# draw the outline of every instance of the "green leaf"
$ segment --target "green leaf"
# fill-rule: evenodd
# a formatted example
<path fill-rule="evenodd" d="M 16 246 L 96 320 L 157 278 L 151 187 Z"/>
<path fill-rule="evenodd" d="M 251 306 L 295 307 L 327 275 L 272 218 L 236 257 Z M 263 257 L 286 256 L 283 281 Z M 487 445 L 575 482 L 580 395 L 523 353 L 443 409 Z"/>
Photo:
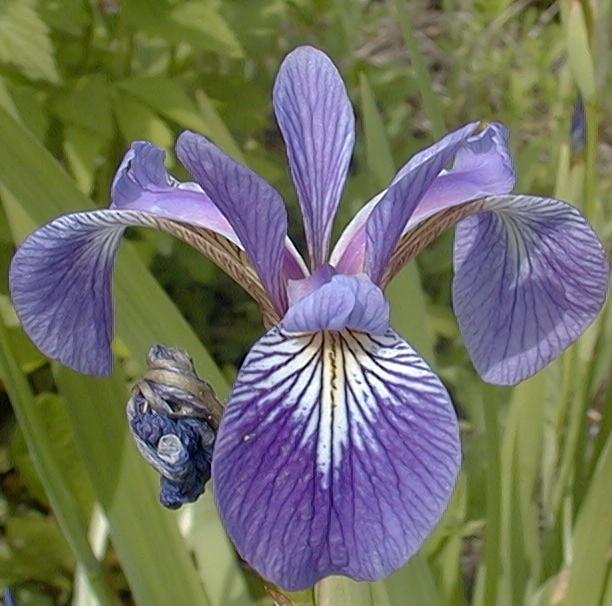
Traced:
<path fill-rule="evenodd" d="M 110 139 L 114 131 L 109 90 L 109 83 L 103 74 L 95 74 L 81 77 L 72 83 L 71 87 L 56 94 L 51 103 L 51 111 L 64 125 L 74 126 L 91 131 L 106 139 Z"/>
<path fill-rule="evenodd" d="M 109 143 L 98 133 L 76 126 L 69 126 L 64 131 L 64 139 L 63 143 L 64 153 L 71 172 L 81 191 L 86 194 L 90 194 L 93 189 L 97 170 L 104 160 L 103 155 Z"/>
<path fill-rule="evenodd" d="M 244 57 L 244 52 L 237 38 L 220 13 L 221 3 L 217 0 L 198 0 L 178 4 L 171 14 L 170 21 L 183 27 L 175 29 L 181 34 L 185 35 L 184 41 L 190 44 L 195 48 L 217 52 L 233 58 L 240 58 Z"/>
<path fill-rule="evenodd" d="M 365 74 L 361 72 L 359 77 L 361 104 L 364 121 L 364 130 L 368 169 L 374 178 L 379 189 L 387 188 L 395 173 L 395 167 L 384 124 L 377 107 L 373 92 Z"/>
<path fill-rule="evenodd" d="M 523 602 L 529 585 L 536 586 L 540 583 L 541 555 L 538 539 L 540 518 L 540 512 L 534 499 L 540 472 L 542 453 L 545 408 L 548 402 L 550 385 L 556 386 L 555 367 L 550 367 L 514 388 L 511 399 L 503 439 L 500 462 L 501 514 L 501 528 L 500 549 L 502 568 L 500 583 L 500 593 L 508 606 Z"/>
<path fill-rule="evenodd" d="M 463 580 L 464 576 L 460 565 L 461 555 L 464 550 L 464 537 L 466 533 L 466 523 L 465 525 L 468 492 L 467 488 L 466 473 L 462 473 L 459 477 L 452 499 L 441 521 L 425 545 L 424 552 L 427 556 L 434 574 L 441 603 L 456 606 L 461 606 L 465 604 Z"/>
<path fill-rule="evenodd" d="M 74 564 L 74 559 L 68 547 L 57 526 L 50 520 L 39 514 L 31 513 L 22 516 L 12 517 L 7 521 L 5 529 L 7 545 L 11 553 L 11 557 L 6 559 L 0 557 L 0 579 L 7 579 L 9 584 L 30 580 L 37 580 L 45 582 L 56 582 L 58 578 L 70 574 Z M 14 566 L 13 571 L 6 569 Z M 14 576 L 11 580 L 11 572 Z"/>
<path fill-rule="evenodd" d="M 22 481 L 27 489 L 29 496 L 39 503 L 46 507 L 50 506 L 44 487 L 36 470 L 34 462 L 28 450 L 23 432 L 17 424 L 10 442 L 10 457 Z"/>
<path fill-rule="evenodd" d="M 50 118 L 45 105 L 46 98 L 42 92 L 31 86 L 26 86 L 12 85 L 9 87 L 12 100 L 18 109 L 18 114 L 23 121 L 27 128 L 41 140 L 44 140 L 48 131 Z"/>
<path fill-rule="evenodd" d="M 374 606 L 373 598 L 370 585 L 367 583 L 359 583 L 345 577 L 335 576 L 330 576 L 320 581 L 316 584 L 314 592 L 316 606 Z"/>
<path fill-rule="evenodd" d="M 190 352 L 202 377 L 212 384 L 222 399 L 227 393 L 227 383 L 205 349 L 170 300 L 140 261 L 129 243 L 125 243 L 121 252 L 116 273 L 116 291 L 118 334 L 129 349 L 131 355 L 143 369 L 147 352 L 151 344 L 157 342 L 175 345 Z M 41 225 L 62 214 L 79 210 L 92 210 L 95 206 L 78 189 L 72 180 L 61 168 L 53 157 L 21 126 L 0 108 L 0 182 L 13 196 L 17 204 L 11 211 L 13 215 L 11 223 L 17 239 L 22 239 L 35 225 Z"/>
<path fill-rule="evenodd" d="M 609 567 L 609 556 L 612 539 L 612 470 L 612 436 L 610 436 L 601 454 L 586 497 L 579 512 L 573 534 L 573 555 L 566 598 L 562 606 L 597 606 L 601 599 Z"/>
<path fill-rule="evenodd" d="M 0 374 L 8 392 L 14 410 L 41 480 L 44 486 L 57 519 L 70 546 L 87 572 L 90 585 L 102 606 L 116 606 L 116 602 L 106 582 L 100 563 L 92 553 L 89 545 L 86 526 L 81 505 L 73 493 L 74 482 L 66 476 L 68 471 L 57 456 L 56 446 L 52 442 L 42 417 L 44 413 L 36 404 L 28 382 L 16 363 L 11 350 L 4 323 L 0 321 Z"/>
<path fill-rule="evenodd" d="M 560 4 L 567 9 L 561 12 L 566 30 L 566 41 L 571 71 L 582 96 L 587 103 L 595 97 L 596 92 L 595 73 L 584 12 L 580 2 L 576 0 L 569 0 Z"/>
<path fill-rule="evenodd" d="M 109 522 L 111 540 L 117 552 L 137 602 L 147 606 L 179 606 L 208 605 L 209 601 L 201 586 L 192 560 L 186 546 L 179 533 L 175 514 L 163 509 L 158 502 L 159 482 L 137 451 L 128 434 L 124 405 L 129 396 L 126 386 L 119 373 L 104 381 L 87 378 L 67 369 L 54 366 L 54 374 L 59 387 L 66 400 L 81 458 L 88 471 L 97 498 Z"/>
<path fill-rule="evenodd" d="M 416 554 L 404 567 L 386 579 L 384 582 L 390 603 L 394 606 L 442 606 L 442 600 L 430 567 L 425 557 L 421 554 Z"/>
<path fill-rule="evenodd" d="M 79 459 L 72 432 L 72 426 L 66 410 L 66 406 L 63 400 L 55 394 L 48 393 L 40 395 L 33 399 L 31 413 L 37 416 L 41 431 L 44 431 L 48 446 L 47 455 L 62 472 L 67 488 L 73 496 L 81 511 L 83 522 L 88 519 L 93 502 L 93 492 L 81 460 Z M 21 474 L 33 484 L 37 483 L 41 486 L 35 462 L 30 452 L 19 447 L 19 441 L 25 446 L 25 442 L 18 440 L 16 444 L 18 451 L 12 450 L 15 462 Z M 46 502 L 46 496 L 42 503 Z"/>
<path fill-rule="evenodd" d="M 47 25 L 52 28 L 74 35 L 80 34 L 81 30 L 90 24 L 91 20 L 91 13 L 87 8 L 87 4 L 81 0 L 38 0 L 38 9 L 41 16 Z"/>
<path fill-rule="evenodd" d="M 144 103 L 160 115 L 175 122 L 182 127 L 194 130 L 203 134 L 210 135 L 209 129 L 205 121 L 199 113 L 195 103 L 186 93 L 179 83 L 169 78 L 163 77 L 139 77 L 120 81 L 117 87 Z"/>
<path fill-rule="evenodd" d="M 143 31 L 151 36 L 161 38 L 172 45 L 187 44 L 197 51 L 211 51 L 233 58 L 242 58 L 244 53 L 238 40 L 220 13 L 221 3 L 216 0 L 202 0 L 179 3 L 174 7 L 166 0 L 158 0 L 153 3 L 143 0 L 131 0 L 125 4 L 124 17 L 127 23 L 134 31 Z"/>
<path fill-rule="evenodd" d="M 17 119 L 19 119 L 19 112 L 7 85 L 7 83 L 4 78 L 0 77 L 0 107 L 4 108 L 7 112 Z"/>
<path fill-rule="evenodd" d="M 196 99 L 198 108 L 210 131 L 210 137 L 223 149 L 235 159 L 244 163 L 244 156 L 242 151 L 208 96 L 201 90 L 196 91 Z"/>
<path fill-rule="evenodd" d="M 47 27 L 35 10 L 35 2 L 31 0 L 4 0 L 0 5 L 0 61 L 14 65 L 28 78 L 46 80 L 57 85 L 61 81 L 55 61 L 54 50 Z"/>
<path fill-rule="evenodd" d="M 441 138 L 446 131 L 444 121 L 443 108 L 439 97 L 434 90 L 432 80 L 423 54 L 420 49 L 417 41 L 409 12 L 411 4 L 397 0 L 389 0 L 394 10 L 394 15 L 400 26 L 414 71 L 419 91 L 422 97 L 424 109 L 430 119 L 433 134 L 437 138 Z"/>
<path fill-rule="evenodd" d="M 229 539 L 222 526 L 215 505 L 210 483 L 206 492 L 197 502 L 185 509 L 183 520 L 183 530 L 198 566 L 202 580 L 206 588 L 211 606 L 225 606 L 229 603 L 233 606 L 247 606 L 252 603 L 244 575 Z"/>
<path fill-rule="evenodd" d="M 113 108 L 122 136 L 126 142 L 143 139 L 150 141 L 159 147 L 168 149 L 173 147 L 174 137 L 173 133 L 166 123 L 146 105 L 129 95 L 118 93 L 113 101 Z"/>

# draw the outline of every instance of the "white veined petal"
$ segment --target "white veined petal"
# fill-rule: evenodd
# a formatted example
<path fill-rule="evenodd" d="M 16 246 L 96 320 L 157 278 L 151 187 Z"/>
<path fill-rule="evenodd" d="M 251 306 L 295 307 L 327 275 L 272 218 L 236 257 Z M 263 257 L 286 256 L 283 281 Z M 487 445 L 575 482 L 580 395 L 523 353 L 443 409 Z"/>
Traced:
<path fill-rule="evenodd" d="M 377 580 L 404 564 L 420 546 L 441 515 L 451 495 L 460 461 L 457 421 L 448 394 L 438 378 L 411 347 L 391 330 L 379 337 L 346 330 L 292 336 L 275 327 L 254 346 L 241 369 L 219 431 L 213 464 L 213 477 L 222 518 L 241 555 L 266 578 L 292 591 L 307 587 L 328 574 L 344 574 L 360 580 Z"/>

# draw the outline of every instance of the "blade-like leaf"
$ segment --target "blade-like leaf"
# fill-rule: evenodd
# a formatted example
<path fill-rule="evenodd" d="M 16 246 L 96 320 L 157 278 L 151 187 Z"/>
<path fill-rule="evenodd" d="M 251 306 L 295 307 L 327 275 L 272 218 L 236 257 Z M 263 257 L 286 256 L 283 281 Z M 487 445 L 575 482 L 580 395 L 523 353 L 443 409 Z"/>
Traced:
<path fill-rule="evenodd" d="M 145 358 L 151 343 L 162 342 L 183 348 L 192 355 L 199 373 L 212 385 L 217 393 L 223 398 L 227 392 L 227 382 L 191 329 L 167 296 L 149 273 L 127 242 L 123 247 L 116 274 L 118 318 L 118 335 L 127 346 L 133 358 L 144 368 Z M 11 221 L 16 239 L 21 239 L 34 227 L 45 223 L 59 215 L 77 210 L 90 210 L 94 208 L 90 200 L 83 195 L 53 157 L 34 138 L 27 130 L 20 125 L 4 110 L 0 108 L 0 184 L 10 192 L 18 204 L 18 218 Z"/>
<path fill-rule="evenodd" d="M 324 579 L 317 584 L 314 591 L 316 606 L 375 606 L 373 600 L 372 589 L 368 583 L 358 583 L 345 577 L 332 576 Z"/>
<path fill-rule="evenodd" d="M 548 395 L 548 388 L 556 376 L 556 367 L 551 367 L 515 388 L 512 395 L 504 433 L 500 462 L 501 484 L 501 552 L 502 571 L 500 582 L 500 593 L 509 605 L 523 602 L 529 582 L 536 587 L 540 581 L 540 548 L 538 544 L 539 514 L 536 501 L 534 497 L 541 463 L 544 423 L 544 411 Z"/>
<path fill-rule="evenodd" d="M 36 467 L 61 528 L 75 555 L 87 573 L 91 588 L 102 606 L 116 606 L 117 602 L 105 578 L 101 565 L 92 552 L 88 542 L 87 529 L 79 501 L 72 493 L 70 479 L 64 476 L 65 470 L 57 459 L 55 446 L 51 441 L 53 437 L 46 429 L 43 408 L 36 403 L 26 378 L 22 373 L 13 356 L 4 323 L 0 321 L 0 375 L 8 391 L 17 418 L 24 435 Z"/>
<path fill-rule="evenodd" d="M 57 383 L 67 402 L 80 455 L 89 473 L 94 490 L 109 522 L 110 534 L 138 605 L 150 606 L 209 604 L 209 600 L 200 583 L 186 545 L 179 534 L 175 515 L 159 506 L 157 481 L 129 438 L 123 405 L 128 397 L 126 386 L 119 373 L 106 380 L 95 380 L 58 366 L 53 369 Z"/>
<path fill-rule="evenodd" d="M 606 445 L 601 454 L 586 497 L 579 512 L 573 536 L 573 560 L 570 572 L 567 596 L 563 606 L 579 606 L 596 605 L 600 602 L 609 567 L 609 552 L 612 541 L 612 472 L 612 437 L 609 437 Z"/>

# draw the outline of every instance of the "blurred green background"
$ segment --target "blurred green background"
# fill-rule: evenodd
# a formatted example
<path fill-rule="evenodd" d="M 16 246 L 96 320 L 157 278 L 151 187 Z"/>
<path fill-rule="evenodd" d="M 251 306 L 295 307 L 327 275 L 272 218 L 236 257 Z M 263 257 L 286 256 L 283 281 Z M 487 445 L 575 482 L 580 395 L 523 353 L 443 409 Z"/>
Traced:
<path fill-rule="evenodd" d="M 612 606 L 612 313 L 607 310 L 576 346 L 535 378 L 511 390 L 486 386 L 475 374 L 458 333 L 450 302 L 452 232 L 442 235 L 390 288 L 395 328 L 415 345 L 444 379 L 454 398 L 463 429 L 464 469 L 447 515 L 419 555 L 390 579 L 371 585 L 332 580 L 319 591 L 286 596 L 263 584 L 234 553 L 218 521 L 210 491 L 196 504 L 170 514 L 157 504 L 157 482 L 126 435 L 124 408 L 129 386 L 143 369 L 145 351 L 156 341 L 189 349 L 202 373 L 224 398 L 247 349 L 263 331 L 257 306 L 213 264 L 170 237 L 147 231 L 129 232 L 119 260 L 116 285 L 118 323 L 116 375 L 106 381 L 81 377 L 44 359 L 21 332 L 7 295 L 7 269 L 16 244 L 31 230 L 62 213 L 108 206 L 111 179 L 130 141 L 145 138 L 168 150 L 168 166 L 177 178 L 188 178 L 171 151 L 177 134 L 186 127 L 203 133 L 272 182 L 286 197 L 293 220 L 290 234 L 300 246 L 303 242 L 296 203 L 271 105 L 271 85 L 281 59 L 295 46 L 310 43 L 330 53 L 346 80 L 357 113 L 358 143 L 336 229 L 387 183 L 395 168 L 446 131 L 473 120 L 503 121 L 510 129 L 519 178 L 517 191 L 561 197 L 584 209 L 608 246 L 612 236 L 611 212 L 612 162 L 611 1 L 401 0 L 0 0 L 0 415 L 0 587 L 13 585 L 22 606 L 138 604 L 142 606 L 244 606 L 260 604 L 339 606 Z"/>

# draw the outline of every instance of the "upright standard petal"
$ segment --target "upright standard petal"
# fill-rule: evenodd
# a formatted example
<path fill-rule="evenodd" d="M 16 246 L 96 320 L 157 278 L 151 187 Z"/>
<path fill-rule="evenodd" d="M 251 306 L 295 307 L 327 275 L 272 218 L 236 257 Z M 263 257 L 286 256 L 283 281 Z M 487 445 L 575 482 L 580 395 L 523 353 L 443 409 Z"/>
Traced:
<path fill-rule="evenodd" d="M 393 330 L 378 338 L 349 331 L 292 336 L 275 327 L 254 346 L 243 364 L 219 430 L 213 461 L 213 478 L 221 517 L 240 554 L 263 576 L 289 590 L 305 589 L 329 574 L 343 574 L 358 580 L 378 580 L 403 565 L 419 548 L 438 521 L 450 499 L 461 459 L 456 416 L 445 388 L 423 360 Z"/>
<path fill-rule="evenodd" d="M 111 208 L 125 210 L 142 210 L 152 212 L 158 216 L 205 228 L 223 236 L 242 249 L 244 248 L 231 225 L 199 184 L 192 182 L 179 182 L 167 173 L 164 163 L 165 152 L 145 140 L 133 143 L 124 157 L 113 182 L 111 193 Z M 307 269 L 301 257 L 290 240 L 286 237 L 283 265 L 284 276 L 291 279 L 301 279 L 307 275 Z"/>
<path fill-rule="evenodd" d="M 451 169 L 442 171 L 435 179 L 414 210 L 403 230 L 403 234 L 435 213 L 488 195 L 508 193 L 513 189 L 516 178 L 508 147 L 508 132 L 502 124 L 494 123 L 478 134 L 467 139 L 457 152 Z M 332 254 L 330 262 L 344 273 L 357 273 L 363 270 L 366 237 L 365 226 L 370 214 L 385 192 L 384 191 L 363 207 L 343 232 Z M 415 165 L 432 156 L 438 147 L 434 146 L 418 154 L 401 169 L 394 179 L 393 183 L 408 175 Z M 397 273 L 403 264 L 397 261 L 394 254 L 392 263 L 398 263 L 398 268 L 392 273 Z"/>
<path fill-rule="evenodd" d="M 111 188 L 111 208 L 119 210 L 142 210 L 152 212 L 159 216 L 203 227 L 221 234 L 237 245 L 242 246 L 235 232 L 219 210 L 198 184 L 190 182 L 183 183 L 179 182 L 169 175 L 165 167 L 165 152 L 147 141 L 138 141 L 133 143 L 121 162 Z"/>
<path fill-rule="evenodd" d="M 277 119 L 286 143 L 289 163 L 301 206 L 312 270 L 316 269 L 326 262 L 333 221 L 339 204 L 354 146 L 354 113 L 343 81 L 334 64 L 324 53 L 312 47 L 300 47 L 288 55 L 281 65 L 274 88 L 273 97 Z"/>
<path fill-rule="evenodd" d="M 285 281 L 282 274 L 284 258 L 284 244 L 287 233 L 287 215 L 283 200 L 274 188 L 248 168 L 232 159 L 204 137 L 188 131 L 181 134 L 177 143 L 177 156 L 208 194 L 233 228 L 256 269 L 278 312 L 283 313 L 286 309 Z"/>
<path fill-rule="evenodd" d="M 460 148 L 477 128 L 478 123 L 471 123 L 449 134 L 433 146 L 414 156 L 373 209 L 366 222 L 365 265 L 366 272 L 375 283 L 380 282 L 407 223 L 419 203 L 436 178 L 455 155 Z"/>
<path fill-rule="evenodd" d="M 609 266 L 607 255 L 596 234 L 583 216 L 569 204 L 553 199 L 511 195 L 485 199 L 482 204 L 483 213 L 465 219 L 458 224 L 455 238 L 453 302 L 462 335 L 478 372 L 485 380 L 496 384 L 513 385 L 533 375 L 549 363 L 579 337 L 594 320 L 604 304 L 608 288 Z"/>

